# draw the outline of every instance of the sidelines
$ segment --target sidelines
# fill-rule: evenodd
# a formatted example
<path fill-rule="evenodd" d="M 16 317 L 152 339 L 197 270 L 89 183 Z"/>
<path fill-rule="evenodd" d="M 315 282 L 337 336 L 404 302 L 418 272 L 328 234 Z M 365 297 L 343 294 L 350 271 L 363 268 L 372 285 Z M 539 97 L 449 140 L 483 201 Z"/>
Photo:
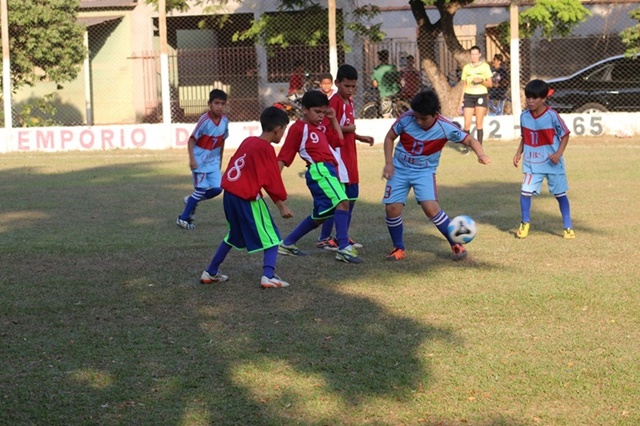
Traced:
<path fill-rule="evenodd" d="M 0 132 L 0 153 L 9 152 L 48 152 L 77 150 L 82 151 L 122 149 L 165 149 L 185 147 L 194 123 L 181 123 L 172 125 L 154 124 L 63 127 L 18 128 Z M 574 136 L 607 136 L 630 137 L 640 134 L 640 113 L 607 113 L 603 114 L 561 114 Z M 513 123 L 513 116 L 486 116 L 484 125 L 485 139 L 504 139 L 511 140 L 519 138 L 519 127 Z M 236 149 L 247 136 L 256 136 L 260 134 L 260 123 L 256 122 L 230 122 L 229 127 L 230 136 L 225 143 L 225 149 Z M 382 143 L 388 130 L 393 123 L 393 119 L 380 119 L 370 120 L 358 119 L 357 124 L 359 133 L 373 136 L 376 143 Z M 455 117 L 454 121 L 462 124 L 462 117 Z"/>

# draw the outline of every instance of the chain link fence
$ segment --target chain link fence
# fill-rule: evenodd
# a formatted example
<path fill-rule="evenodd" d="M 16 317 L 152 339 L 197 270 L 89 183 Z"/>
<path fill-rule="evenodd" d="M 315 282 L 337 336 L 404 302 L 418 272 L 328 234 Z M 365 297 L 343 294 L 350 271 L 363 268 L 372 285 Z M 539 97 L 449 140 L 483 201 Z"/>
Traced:
<path fill-rule="evenodd" d="M 229 94 L 228 114 L 233 121 L 255 121 L 263 108 L 286 98 L 290 79 L 297 63 L 302 62 L 305 78 L 314 81 L 330 70 L 326 7 L 305 14 L 283 11 L 274 7 L 267 12 L 271 25 L 290 25 L 279 29 L 281 33 L 298 34 L 298 41 L 287 42 L 272 34 L 266 43 L 244 35 L 251 31 L 256 20 L 266 14 L 238 6 L 231 14 L 186 12 L 169 14 L 166 21 L 168 39 L 171 122 L 193 123 L 207 108 L 208 92 L 214 88 L 222 89 Z M 46 79 L 16 88 L 11 104 L 14 126 L 66 126 L 163 122 L 158 15 L 152 7 L 141 2 L 123 1 L 82 1 L 78 22 L 86 28 L 84 43 L 89 53 L 76 79 L 59 85 Z M 533 77 L 549 80 L 573 74 L 604 59 L 623 54 L 625 49 L 619 35 L 621 30 L 636 23 L 626 15 L 640 4 L 627 2 L 603 8 L 579 26 L 578 35 L 550 40 L 537 37 L 520 41 L 520 88 Z M 352 32 L 353 11 L 344 5 L 338 5 L 337 16 L 338 64 L 350 63 L 360 71 L 359 89 L 355 101 L 360 106 L 376 97 L 371 87 L 371 73 L 378 63 L 377 51 L 389 50 L 391 63 L 401 72 L 412 56 L 418 69 L 421 63 L 421 52 L 416 41 L 416 23 L 406 2 L 399 2 L 393 16 L 383 10 L 375 18 L 386 35 L 381 42 L 373 42 Z M 557 107 L 566 112 L 578 111 L 588 103 L 595 109 L 629 111 L 640 110 L 640 65 L 636 62 L 615 70 L 612 65 L 597 78 L 603 92 L 607 81 L 629 95 L 621 106 L 601 98 L 598 103 L 583 93 L 565 96 Z M 458 39 L 463 47 L 480 46 L 488 61 L 496 54 L 501 54 L 507 67 L 511 67 L 508 44 L 500 39 L 496 26 L 508 19 L 508 7 L 501 8 L 492 20 L 486 22 L 486 10 L 478 6 L 469 11 L 460 26 L 475 25 L 473 32 L 461 32 Z M 452 87 L 458 84 L 459 66 L 441 36 L 432 48 L 435 62 Z M 588 74 L 573 82 L 575 92 L 586 92 L 596 78 Z M 431 87 L 432 83 L 424 71 L 419 69 L 420 81 L 419 88 Z M 397 16 L 402 16 L 405 32 L 401 35 L 390 27 L 398 25 Z M 474 22 L 473 13 L 485 16 L 479 25 Z M 563 86 L 559 85 L 557 91 L 572 89 L 568 83 Z M 10 31 L 21 31 L 18 26 L 12 26 Z"/>

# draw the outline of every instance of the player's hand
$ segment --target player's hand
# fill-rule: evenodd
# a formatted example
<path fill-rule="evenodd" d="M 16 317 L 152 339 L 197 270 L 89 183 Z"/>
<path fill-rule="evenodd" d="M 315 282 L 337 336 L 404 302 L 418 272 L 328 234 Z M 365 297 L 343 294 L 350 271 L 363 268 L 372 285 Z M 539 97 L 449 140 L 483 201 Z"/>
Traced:
<path fill-rule="evenodd" d="M 393 177 L 395 170 L 393 164 L 386 164 L 383 169 L 382 178 L 387 180 Z"/>
<path fill-rule="evenodd" d="M 485 165 L 490 164 L 492 160 L 491 159 L 488 155 L 482 155 L 478 156 L 478 162 Z"/>
<path fill-rule="evenodd" d="M 548 157 L 549 161 L 550 161 L 554 164 L 558 164 L 560 161 L 562 156 L 560 154 L 556 152 L 557 153 L 552 154 Z"/>
<path fill-rule="evenodd" d="M 463 108 L 464 108 L 462 103 L 461 103 L 457 111 L 460 115 L 463 115 Z"/>
<path fill-rule="evenodd" d="M 325 112 L 325 117 L 326 117 L 330 120 L 332 120 L 336 118 L 336 114 L 334 109 L 328 106 Z"/>
<path fill-rule="evenodd" d="M 196 170 L 198 168 L 198 164 L 196 160 L 194 159 L 192 160 L 190 160 L 190 169 L 192 170 Z"/>
<path fill-rule="evenodd" d="M 362 136 L 361 141 L 367 143 L 371 146 L 373 146 L 375 142 L 373 137 L 369 136 Z"/>
<path fill-rule="evenodd" d="M 516 154 L 513 159 L 513 164 L 517 169 L 520 160 L 521 158 L 521 154 Z"/>
<path fill-rule="evenodd" d="M 280 210 L 281 217 L 286 219 L 287 218 L 292 218 L 294 215 L 292 211 L 285 205 L 286 206 L 282 206 L 282 207 Z"/>

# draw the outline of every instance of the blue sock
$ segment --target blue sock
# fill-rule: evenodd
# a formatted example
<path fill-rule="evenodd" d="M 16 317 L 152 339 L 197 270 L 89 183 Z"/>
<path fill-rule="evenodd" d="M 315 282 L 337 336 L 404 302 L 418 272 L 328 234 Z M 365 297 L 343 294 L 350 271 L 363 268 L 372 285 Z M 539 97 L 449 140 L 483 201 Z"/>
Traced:
<path fill-rule="evenodd" d="M 298 240 L 311 231 L 319 226 L 309 215 L 307 218 L 303 219 L 297 227 L 287 236 L 283 242 L 286 245 L 290 245 L 295 244 Z"/>
<path fill-rule="evenodd" d="M 233 247 L 223 241 L 219 246 L 212 259 L 210 264 L 206 270 L 209 274 L 214 275 L 218 273 L 219 266 L 221 265 L 228 254 Z"/>
<path fill-rule="evenodd" d="M 192 194 L 188 197 L 187 202 L 183 211 L 180 217 L 183 220 L 188 220 L 199 202 L 204 198 L 206 191 L 202 189 L 196 188 Z"/>
<path fill-rule="evenodd" d="M 278 253 L 278 247 L 274 246 L 265 250 L 263 256 L 263 275 L 269 278 L 273 278 L 275 269 L 277 255 Z"/>
<path fill-rule="evenodd" d="M 446 213 L 441 209 L 431 220 L 444 237 L 445 237 L 451 246 L 457 244 L 449 238 L 448 230 L 448 226 L 450 222 L 450 219 Z"/>
<path fill-rule="evenodd" d="M 570 204 L 566 193 L 555 195 L 555 196 L 559 204 L 560 209 L 563 220 L 563 225 L 565 229 L 572 227 L 572 223 L 570 213 Z"/>
<path fill-rule="evenodd" d="M 334 213 L 334 219 L 336 231 L 336 237 L 338 241 L 340 251 L 349 245 L 348 228 L 348 220 L 350 214 L 348 210 L 340 210 L 336 209 Z"/>
<path fill-rule="evenodd" d="M 321 232 L 319 239 L 319 240 L 323 240 L 329 238 L 331 235 L 333 229 L 334 223 L 334 218 L 332 217 L 326 220 L 326 221 L 322 223 Z"/>
<path fill-rule="evenodd" d="M 393 244 L 393 247 L 404 250 L 405 248 L 403 241 L 403 224 L 402 215 L 395 218 L 385 217 L 387 227 Z"/>
<path fill-rule="evenodd" d="M 348 228 L 350 228 L 350 225 L 352 217 L 352 213 L 355 205 L 355 201 L 350 201 L 349 206 L 349 213 L 348 224 Z"/>
<path fill-rule="evenodd" d="M 521 211 L 521 220 L 526 223 L 530 222 L 530 213 L 532 201 L 532 193 L 521 193 L 520 199 Z"/>
<path fill-rule="evenodd" d="M 210 188 L 206 190 L 204 197 L 206 200 L 211 199 L 217 196 L 222 192 L 222 188 Z"/>

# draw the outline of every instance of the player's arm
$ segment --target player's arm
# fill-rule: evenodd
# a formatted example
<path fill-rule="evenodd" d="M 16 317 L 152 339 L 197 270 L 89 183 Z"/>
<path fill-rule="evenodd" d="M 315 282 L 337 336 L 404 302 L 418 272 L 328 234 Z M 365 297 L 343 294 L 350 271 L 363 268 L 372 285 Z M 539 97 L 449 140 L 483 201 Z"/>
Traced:
<path fill-rule="evenodd" d="M 392 127 L 386 135 L 384 141 L 384 147 L 385 165 L 384 165 L 382 177 L 386 179 L 391 178 L 394 174 L 393 157 L 394 140 L 398 137 Z"/>
<path fill-rule="evenodd" d="M 513 158 L 513 163 L 514 167 L 517 167 L 523 153 L 524 145 L 524 138 L 521 137 L 521 139 L 519 145 L 515 154 Z"/>
<path fill-rule="evenodd" d="M 198 164 L 196 160 L 194 152 L 194 148 L 196 143 L 196 139 L 192 136 L 190 136 L 187 146 L 189 158 L 189 165 L 191 170 L 194 170 L 198 168 Z"/>
<path fill-rule="evenodd" d="M 288 207 L 283 200 L 279 200 L 275 203 L 280 213 L 281 217 L 286 218 L 290 218 L 294 216 L 293 212 Z"/>
<path fill-rule="evenodd" d="M 340 125 L 337 119 L 335 110 L 333 108 L 329 107 L 326 109 L 326 113 L 325 115 L 330 121 L 332 125 L 332 126 L 337 133 L 337 136 L 339 140 L 345 139 L 344 138 L 343 133 Z"/>
<path fill-rule="evenodd" d="M 345 126 L 341 126 L 341 129 L 343 133 L 355 133 L 356 129 L 356 127 L 355 123 L 352 123 L 352 124 Z"/>
<path fill-rule="evenodd" d="M 369 144 L 371 146 L 373 146 L 375 141 L 374 142 L 374 138 L 370 136 L 365 136 L 356 134 L 355 137 L 355 138 L 357 141 Z"/>
<path fill-rule="evenodd" d="M 549 156 L 549 160 L 554 164 L 558 164 L 560 162 L 569 140 L 569 135 L 568 133 L 560 139 L 560 145 L 557 151 L 553 154 Z"/>
<path fill-rule="evenodd" d="M 479 141 L 474 138 L 470 135 L 467 135 L 462 143 L 467 146 L 471 148 L 477 156 L 478 162 L 485 165 L 491 163 L 491 158 L 485 154 L 482 146 Z"/>

